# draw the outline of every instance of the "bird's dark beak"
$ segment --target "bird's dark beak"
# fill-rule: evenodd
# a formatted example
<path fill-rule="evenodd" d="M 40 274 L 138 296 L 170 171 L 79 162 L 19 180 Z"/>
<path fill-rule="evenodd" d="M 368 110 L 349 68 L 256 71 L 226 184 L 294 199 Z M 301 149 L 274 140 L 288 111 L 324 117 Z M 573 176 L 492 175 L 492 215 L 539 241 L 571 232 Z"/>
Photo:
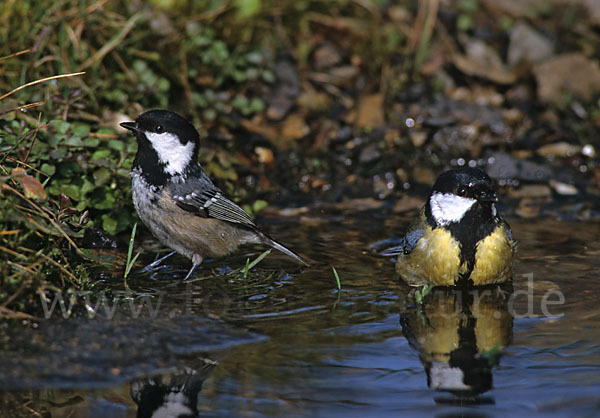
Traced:
<path fill-rule="evenodd" d="M 498 202 L 498 198 L 495 192 L 491 190 L 483 190 L 478 193 L 477 198 L 478 201 L 487 202 L 494 202 L 492 203 Z"/>
<path fill-rule="evenodd" d="M 138 132 L 139 130 L 138 126 L 136 122 L 124 122 L 120 123 L 120 126 L 133 132 Z"/>

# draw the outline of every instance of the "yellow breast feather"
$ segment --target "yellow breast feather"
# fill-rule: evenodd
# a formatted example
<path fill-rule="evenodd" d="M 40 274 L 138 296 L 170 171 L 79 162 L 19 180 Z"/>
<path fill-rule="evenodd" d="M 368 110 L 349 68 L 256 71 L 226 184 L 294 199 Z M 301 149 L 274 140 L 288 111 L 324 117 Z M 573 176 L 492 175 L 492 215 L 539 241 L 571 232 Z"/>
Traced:
<path fill-rule="evenodd" d="M 506 232 L 506 225 L 502 224 L 495 229 L 492 233 L 478 243 L 474 267 L 470 277 L 474 285 L 484 285 L 504 282 L 508 280 L 512 277 L 512 260 L 515 247 L 514 242 L 510 240 Z"/>
<path fill-rule="evenodd" d="M 453 285 L 458 278 L 460 265 L 460 249 L 458 244 L 449 232 L 442 228 L 437 228 L 433 229 L 429 226 L 427 226 L 423 235 L 419 240 L 415 248 L 408 255 L 400 254 L 396 266 L 396 272 L 401 277 L 410 285 L 415 286 L 419 286 L 428 283 L 438 286 L 446 286 Z"/>

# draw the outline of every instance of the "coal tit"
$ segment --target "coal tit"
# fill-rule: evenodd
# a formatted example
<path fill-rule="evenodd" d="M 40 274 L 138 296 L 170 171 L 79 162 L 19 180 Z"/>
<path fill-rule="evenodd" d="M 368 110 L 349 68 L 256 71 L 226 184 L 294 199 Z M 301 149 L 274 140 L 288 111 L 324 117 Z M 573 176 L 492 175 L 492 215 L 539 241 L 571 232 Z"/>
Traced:
<path fill-rule="evenodd" d="M 441 174 L 436 181 L 425 205 L 411 225 L 399 245 L 386 251 L 386 255 L 397 255 L 396 273 L 411 286 L 419 286 L 427 284 L 437 286 L 450 286 L 462 284 L 485 285 L 504 282 L 512 278 L 512 261 L 516 246 L 509 225 L 498 215 L 495 204 L 498 200 L 492 179 L 482 170 L 468 167 L 447 171 Z"/>
<path fill-rule="evenodd" d="M 134 122 L 124 122 L 119 125 L 135 134 L 138 148 L 131 171 L 133 201 L 139 217 L 161 243 L 169 247 L 177 252 L 191 259 L 193 264 L 184 280 L 190 277 L 195 268 L 207 257 L 221 257 L 234 251 L 241 245 L 249 243 L 265 244 L 280 251 L 301 263 L 306 264 L 300 257 L 262 232 L 247 213 L 235 203 L 225 197 L 222 191 L 214 185 L 197 160 L 200 138 L 194 126 L 178 114 L 164 110 L 150 110 L 138 116 Z"/>

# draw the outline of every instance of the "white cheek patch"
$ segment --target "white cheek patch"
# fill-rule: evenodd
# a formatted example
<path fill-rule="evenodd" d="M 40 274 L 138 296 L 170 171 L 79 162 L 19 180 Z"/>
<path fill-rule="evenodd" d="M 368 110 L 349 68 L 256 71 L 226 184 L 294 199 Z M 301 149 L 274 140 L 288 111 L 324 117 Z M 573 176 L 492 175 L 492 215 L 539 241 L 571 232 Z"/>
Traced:
<path fill-rule="evenodd" d="M 157 153 L 160 162 L 164 163 L 166 172 L 172 175 L 181 174 L 193 157 L 194 144 L 190 141 L 185 145 L 181 144 L 177 136 L 170 133 L 161 133 L 145 132 L 146 137 L 150 142 Z"/>
<path fill-rule="evenodd" d="M 458 196 L 450 193 L 443 193 L 435 192 L 430 199 L 431 212 L 435 220 L 439 225 L 443 226 L 460 221 L 468 210 L 476 203 L 477 200 Z"/>

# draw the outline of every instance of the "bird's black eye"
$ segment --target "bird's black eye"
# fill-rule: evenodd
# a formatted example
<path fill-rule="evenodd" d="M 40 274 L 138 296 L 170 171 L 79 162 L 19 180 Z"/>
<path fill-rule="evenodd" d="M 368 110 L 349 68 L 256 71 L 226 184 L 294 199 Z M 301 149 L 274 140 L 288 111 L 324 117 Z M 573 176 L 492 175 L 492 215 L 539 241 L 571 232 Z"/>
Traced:
<path fill-rule="evenodd" d="M 464 197 L 467 193 L 467 188 L 463 186 L 459 187 L 459 188 L 457 192 L 458 196 Z"/>
<path fill-rule="evenodd" d="M 162 125 L 156 125 L 155 128 L 155 132 L 160 134 L 164 132 L 164 129 Z"/>

